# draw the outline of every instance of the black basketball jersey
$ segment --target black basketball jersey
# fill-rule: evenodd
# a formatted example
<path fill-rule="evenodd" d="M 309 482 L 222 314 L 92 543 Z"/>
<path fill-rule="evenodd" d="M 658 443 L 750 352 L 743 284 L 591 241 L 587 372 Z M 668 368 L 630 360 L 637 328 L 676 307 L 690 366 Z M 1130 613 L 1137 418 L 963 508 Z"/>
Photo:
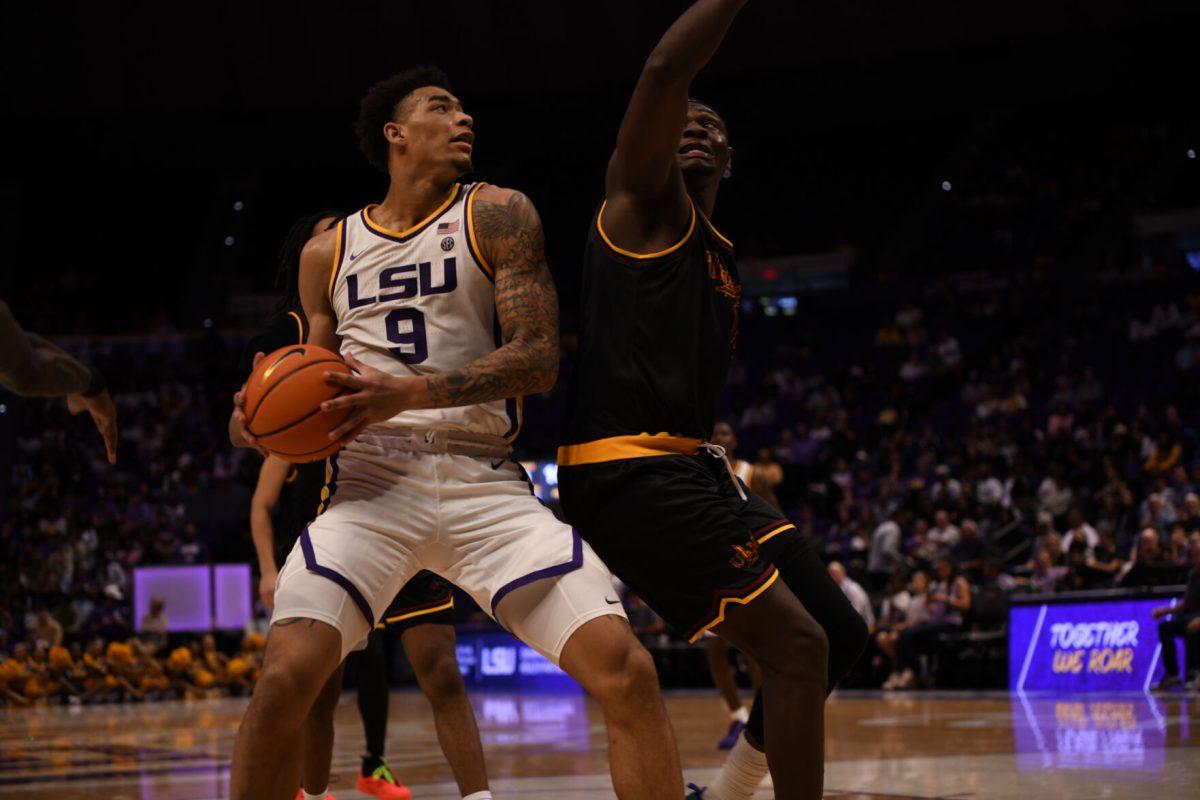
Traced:
<path fill-rule="evenodd" d="M 706 440 L 714 426 L 717 407 L 737 340 L 741 288 L 731 241 L 722 236 L 693 203 L 690 227 L 677 245 L 658 253 L 642 255 L 623 250 L 609 240 L 603 229 L 603 204 L 597 212 L 590 228 L 583 264 L 581 296 L 581 333 L 577 359 L 570 379 L 563 443 L 574 445 L 617 436 L 661 433 Z"/>
<path fill-rule="evenodd" d="M 285 556 L 304 527 L 316 516 L 327 477 L 327 463 L 322 461 L 292 465 L 272 514 L 277 556 Z M 284 347 L 305 342 L 308 332 L 308 326 L 302 307 L 272 315 L 247 344 L 240 362 L 240 378 L 244 379 L 252 371 L 254 355 L 258 352 L 267 354 Z"/>

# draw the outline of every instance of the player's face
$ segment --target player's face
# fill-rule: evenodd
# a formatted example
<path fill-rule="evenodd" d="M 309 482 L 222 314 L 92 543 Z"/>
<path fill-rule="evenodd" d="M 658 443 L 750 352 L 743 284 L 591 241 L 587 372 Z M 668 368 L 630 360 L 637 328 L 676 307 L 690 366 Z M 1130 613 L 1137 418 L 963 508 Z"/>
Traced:
<path fill-rule="evenodd" d="M 464 112 L 460 101 L 448 91 L 439 87 L 431 86 L 418 89 L 406 101 L 409 105 L 406 117 L 401 124 L 405 138 L 405 153 L 420 163 L 434 165 L 445 164 L 453 168 L 458 176 L 471 171 L 474 136 L 473 129 L 473 118 Z"/>
<path fill-rule="evenodd" d="M 688 113 L 677 156 L 680 167 L 686 177 L 704 178 L 723 175 L 731 161 L 732 153 L 724 123 L 714 110 L 700 103 L 688 103 Z"/>

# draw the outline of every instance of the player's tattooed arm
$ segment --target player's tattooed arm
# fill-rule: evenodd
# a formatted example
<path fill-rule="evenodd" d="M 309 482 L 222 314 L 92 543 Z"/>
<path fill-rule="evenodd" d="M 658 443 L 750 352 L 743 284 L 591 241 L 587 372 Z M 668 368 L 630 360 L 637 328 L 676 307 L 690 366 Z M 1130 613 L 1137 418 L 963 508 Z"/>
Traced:
<path fill-rule="evenodd" d="M 666 210 L 675 217 L 675 228 L 685 224 L 689 212 L 676 159 L 687 111 L 688 92 L 693 79 L 715 54 L 736 16 L 748 0 L 697 0 L 666 32 L 647 60 L 629 103 L 618 134 L 617 146 L 608 166 L 606 188 L 611 206 L 625 195 L 636 205 L 649 206 L 660 212 Z"/>
<path fill-rule="evenodd" d="M 556 382 L 559 362 L 558 304 L 555 287 L 546 259 L 543 227 L 535 207 L 528 197 L 519 192 L 488 187 L 482 190 L 474 205 L 474 226 L 484 256 L 494 270 L 496 310 L 500 325 L 503 343 L 496 351 L 461 368 L 429 379 L 427 387 L 433 407 L 469 405 L 550 390 Z"/>
<path fill-rule="evenodd" d="M 0 301 L 0 384 L 18 395 L 32 397 L 52 397 L 83 393 L 90 386 L 91 373 L 88 367 L 46 339 L 22 330 L 6 304 Z"/>

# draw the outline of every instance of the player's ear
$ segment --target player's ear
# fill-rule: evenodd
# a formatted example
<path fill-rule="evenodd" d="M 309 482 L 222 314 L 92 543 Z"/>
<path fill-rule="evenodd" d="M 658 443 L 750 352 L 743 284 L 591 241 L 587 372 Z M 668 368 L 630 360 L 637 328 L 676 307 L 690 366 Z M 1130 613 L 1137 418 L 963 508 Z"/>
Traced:
<path fill-rule="evenodd" d="M 383 129 L 385 137 L 389 143 L 403 146 L 406 142 L 406 131 L 401 123 L 394 121 L 390 121 L 385 124 Z"/>
<path fill-rule="evenodd" d="M 725 168 L 723 172 L 723 178 L 731 178 L 733 173 L 732 172 L 733 157 L 734 151 L 731 146 L 728 151 L 728 156 Z"/>

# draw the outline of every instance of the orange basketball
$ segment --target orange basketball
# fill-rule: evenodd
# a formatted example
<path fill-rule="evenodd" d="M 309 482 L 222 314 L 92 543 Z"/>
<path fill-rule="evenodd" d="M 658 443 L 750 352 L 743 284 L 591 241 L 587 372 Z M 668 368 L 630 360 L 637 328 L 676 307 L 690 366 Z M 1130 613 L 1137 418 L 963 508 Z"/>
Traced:
<path fill-rule="evenodd" d="M 265 356 L 248 379 L 245 390 L 244 411 L 248 432 L 257 438 L 260 446 L 273 455 L 291 462 L 308 462 L 327 457 L 338 449 L 338 444 L 328 440 L 328 434 L 346 419 L 351 410 L 329 413 L 320 410 L 321 403 L 342 393 L 343 389 L 323 378 L 327 371 L 350 373 L 350 369 L 338 354 L 314 345 L 296 345 L 279 349 Z"/>

